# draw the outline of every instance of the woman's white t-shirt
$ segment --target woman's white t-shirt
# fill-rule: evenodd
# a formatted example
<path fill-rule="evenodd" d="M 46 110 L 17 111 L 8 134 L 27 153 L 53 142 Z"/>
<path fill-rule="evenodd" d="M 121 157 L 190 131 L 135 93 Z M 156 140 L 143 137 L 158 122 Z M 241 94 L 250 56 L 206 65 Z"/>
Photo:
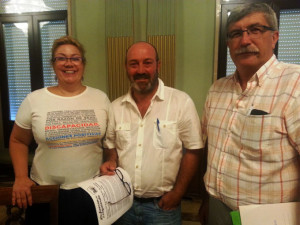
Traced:
<path fill-rule="evenodd" d="M 26 129 L 32 129 L 33 135 L 35 140 L 38 145 L 34 157 L 30 174 L 31 179 L 41 185 L 54 184 L 59 184 L 61 189 L 72 189 L 78 187 L 77 183 L 91 178 L 99 172 L 99 168 L 102 163 L 102 139 L 105 134 L 108 121 L 108 113 L 110 106 L 110 101 L 105 93 L 97 89 L 87 87 L 85 91 L 77 96 L 69 97 L 64 97 L 56 95 L 50 92 L 45 88 L 37 90 L 29 94 L 22 103 L 18 111 L 15 122 L 20 127 Z"/>

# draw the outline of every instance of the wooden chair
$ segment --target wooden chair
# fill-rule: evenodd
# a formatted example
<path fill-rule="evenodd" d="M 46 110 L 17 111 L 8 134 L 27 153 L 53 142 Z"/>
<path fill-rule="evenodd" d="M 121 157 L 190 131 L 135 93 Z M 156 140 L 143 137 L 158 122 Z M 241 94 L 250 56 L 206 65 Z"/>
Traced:
<path fill-rule="evenodd" d="M 58 202 L 59 186 L 57 185 L 42 185 L 40 186 L 33 186 L 31 190 L 32 190 L 32 192 L 33 204 L 38 203 L 49 203 L 50 205 L 50 225 L 57 225 L 58 223 Z M 11 205 L 12 193 L 12 187 L 0 187 L 0 205 Z"/>

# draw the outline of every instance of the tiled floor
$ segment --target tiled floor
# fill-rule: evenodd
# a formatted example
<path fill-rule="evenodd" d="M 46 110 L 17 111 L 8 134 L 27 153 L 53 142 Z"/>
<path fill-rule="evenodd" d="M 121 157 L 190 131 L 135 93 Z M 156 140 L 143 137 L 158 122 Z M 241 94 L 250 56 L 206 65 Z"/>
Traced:
<path fill-rule="evenodd" d="M 200 221 L 199 223 L 198 211 L 201 204 L 201 200 L 196 198 L 187 198 L 183 199 L 181 204 L 182 216 L 182 225 L 201 225 Z"/>
<path fill-rule="evenodd" d="M 6 207 L 4 206 L 0 206 L 0 225 L 5 225 L 5 223 L 7 219 L 6 212 Z"/>

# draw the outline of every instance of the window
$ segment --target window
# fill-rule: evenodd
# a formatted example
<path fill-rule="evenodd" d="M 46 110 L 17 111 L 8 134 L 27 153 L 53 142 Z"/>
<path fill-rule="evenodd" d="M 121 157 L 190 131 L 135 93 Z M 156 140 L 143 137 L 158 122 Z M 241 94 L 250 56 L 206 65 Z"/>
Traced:
<path fill-rule="evenodd" d="M 299 0 L 289 0 L 288 2 L 283 0 L 261 1 L 256 1 L 252 0 L 251 2 L 265 2 L 271 5 L 277 14 L 279 21 L 279 40 L 276 47 L 275 52 L 279 60 L 284 62 L 296 64 L 300 64 L 300 4 Z M 229 51 L 226 44 L 226 31 L 225 29 L 227 18 L 231 10 L 240 4 L 248 3 L 251 1 L 235 0 L 236 1 L 230 0 L 228 1 L 221 1 L 221 21 L 219 39 L 219 45 L 218 68 L 218 78 L 232 74 L 235 70 L 235 66 L 230 57 Z"/>
<path fill-rule="evenodd" d="M 53 40 L 67 34 L 67 1 L 43 1 L 41 0 L 31 1 L 31 6 L 26 9 L 27 4 L 20 4 L 20 0 L 18 5 L 12 0 L 10 1 L 2 1 L 0 4 L 0 51 L 1 95 L 1 103 L 4 132 L 4 137 L 5 147 L 8 147 L 8 141 L 16 114 L 21 103 L 27 94 L 34 90 L 47 86 L 56 85 L 55 76 L 50 63 L 51 53 L 51 48 Z M 25 13 L 19 13 L 25 11 Z"/>
<path fill-rule="evenodd" d="M 295 64 L 300 64 L 300 8 L 298 9 L 290 9 L 280 10 L 279 36 L 278 49 L 278 59 L 285 62 Z"/>

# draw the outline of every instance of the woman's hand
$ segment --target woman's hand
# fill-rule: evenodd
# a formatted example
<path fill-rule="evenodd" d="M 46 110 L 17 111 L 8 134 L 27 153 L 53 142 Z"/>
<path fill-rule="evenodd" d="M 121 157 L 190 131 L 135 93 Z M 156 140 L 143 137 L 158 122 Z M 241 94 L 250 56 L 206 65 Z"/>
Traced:
<path fill-rule="evenodd" d="M 12 205 L 16 205 L 16 203 L 19 208 L 24 208 L 26 209 L 28 205 L 31 206 L 33 201 L 32 202 L 31 187 L 37 185 L 28 177 L 23 177 L 21 178 L 16 178 L 13 186 L 12 197 Z"/>

